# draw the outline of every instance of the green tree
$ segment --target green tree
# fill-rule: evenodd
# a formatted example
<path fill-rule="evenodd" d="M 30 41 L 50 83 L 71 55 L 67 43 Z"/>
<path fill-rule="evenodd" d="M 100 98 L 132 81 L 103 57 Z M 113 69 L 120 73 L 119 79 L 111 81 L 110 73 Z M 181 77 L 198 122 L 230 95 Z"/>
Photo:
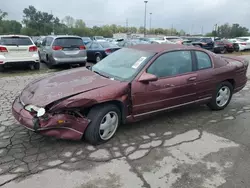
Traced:
<path fill-rule="evenodd" d="M 3 12 L 0 8 L 0 21 L 1 21 L 9 14 L 7 12 Z"/>
<path fill-rule="evenodd" d="M 81 19 L 77 19 L 75 22 L 75 28 L 85 28 L 86 26 L 85 22 Z"/>
<path fill-rule="evenodd" d="M 75 19 L 74 18 L 70 16 L 66 16 L 63 20 L 63 23 L 68 27 L 74 27 L 75 23 Z"/>

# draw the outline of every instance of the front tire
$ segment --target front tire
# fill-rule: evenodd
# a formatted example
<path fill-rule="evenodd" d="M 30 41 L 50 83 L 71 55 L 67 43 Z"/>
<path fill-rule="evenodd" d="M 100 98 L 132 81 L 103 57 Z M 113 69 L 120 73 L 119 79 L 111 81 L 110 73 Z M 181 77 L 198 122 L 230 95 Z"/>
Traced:
<path fill-rule="evenodd" d="M 90 111 L 87 116 L 91 121 L 86 130 L 84 134 L 85 140 L 91 144 L 94 145 L 98 145 L 106 142 L 112 138 L 116 132 L 117 129 L 121 121 L 121 113 L 119 109 L 116 105 L 111 104 L 107 104 L 105 105 L 100 105 L 93 107 Z"/>
<path fill-rule="evenodd" d="M 212 97 L 212 100 L 208 103 L 208 107 L 212 110 L 223 110 L 230 102 L 232 97 L 233 91 L 233 87 L 231 83 L 227 81 L 220 83 L 217 87 L 215 92 Z"/>

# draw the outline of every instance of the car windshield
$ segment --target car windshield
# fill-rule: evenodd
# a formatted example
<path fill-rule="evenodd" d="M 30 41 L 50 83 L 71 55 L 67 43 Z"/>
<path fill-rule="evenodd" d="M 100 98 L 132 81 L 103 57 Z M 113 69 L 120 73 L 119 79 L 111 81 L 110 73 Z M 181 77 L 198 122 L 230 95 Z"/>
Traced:
<path fill-rule="evenodd" d="M 81 38 L 85 41 L 90 41 L 92 40 L 88 37 L 83 37 Z"/>
<path fill-rule="evenodd" d="M 123 48 L 111 54 L 103 59 L 92 67 L 92 71 L 97 72 L 110 78 L 116 79 L 122 81 L 129 81 L 133 79 L 141 69 L 155 54 L 155 53 L 137 50 L 138 49 L 127 48 Z"/>
<path fill-rule="evenodd" d="M 246 41 L 250 39 L 247 38 L 235 38 L 239 41 Z"/>
<path fill-rule="evenodd" d="M 100 36 L 95 36 L 95 39 L 104 39 L 104 37 Z"/>
<path fill-rule="evenodd" d="M 84 45 L 83 42 L 84 41 L 80 38 L 66 37 L 62 37 L 64 38 L 59 38 L 55 39 L 55 40 L 53 44 L 55 46 L 69 47 L 74 46 L 80 46 Z"/>
<path fill-rule="evenodd" d="M 13 46 L 26 46 L 33 45 L 33 44 L 30 38 L 26 37 L 1 37 L 0 41 L 0 45 Z"/>
<path fill-rule="evenodd" d="M 104 48 L 117 48 L 120 47 L 112 43 L 108 42 L 99 42 L 100 45 Z"/>

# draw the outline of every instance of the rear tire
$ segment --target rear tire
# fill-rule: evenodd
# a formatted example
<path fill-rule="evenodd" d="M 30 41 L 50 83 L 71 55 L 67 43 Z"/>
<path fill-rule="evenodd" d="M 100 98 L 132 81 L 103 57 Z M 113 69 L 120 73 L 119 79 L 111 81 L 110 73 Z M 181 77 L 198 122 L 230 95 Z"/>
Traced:
<path fill-rule="evenodd" d="M 220 51 L 221 54 L 225 54 L 227 51 L 225 47 L 224 47 L 222 51 Z"/>
<path fill-rule="evenodd" d="M 96 56 L 96 63 L 97 63 L 102 60 L 102 56 L 99 54 L 97 55 Z"/>
<path fill-rule="evenodd" d="M 40 70 L 40 62 L 38 62 L 34 64 L 34 70 Z"/>
<path fill-rule="evenodd" d="M 85 140 L 91 144 L 94 145 L 98 145 L 106 142 L 112 138 L 115 134 L 118 127 L 121 121 L 121 113 L 119 109 L 116 105 L 110 104 L 103 104 L 105 105 L 100 105 L 93 107 L 90 111 L 87 116 L 91 121 L 86 130 L 84 134 Z M 106 137 L 105 130 L 109 132 Z M 101 129 L 101 125 L 106 128 Z M 116 123 L 112 123 L 114 119 L 116 119 L 114 122 Z M 107 116 L 110 117 L 108 121 Z"/>
<path fill-rule="evenodd" d="M 86 66 L 86 62 L 82 62 L 84 63 L 79 63 L 80 68 L 81 67 L 85 67 Z"/>
<path fill-rule="evenodd" d="M 230 102 L 232 97 L 233 91 L 233 87 L 231 83 L 227 81 L 221 83 L 217 86 L 216 90 L 213 95 L 211 101 L 207 104 L 210 109 L 218 111 L 219 110 L 223 110 Z"/>
<path fill-rule="evenodd" d="M 4 66 L 2 65 L 0 65 L 0 72 L 4 72 Z"/>
<path fill-rule="evenodd" d="M 50 58 L 47 56 L 46 57 L 47 61 L 46 64 L 49 69 L 53 69 L 54 67 L 51 62 Z"/>

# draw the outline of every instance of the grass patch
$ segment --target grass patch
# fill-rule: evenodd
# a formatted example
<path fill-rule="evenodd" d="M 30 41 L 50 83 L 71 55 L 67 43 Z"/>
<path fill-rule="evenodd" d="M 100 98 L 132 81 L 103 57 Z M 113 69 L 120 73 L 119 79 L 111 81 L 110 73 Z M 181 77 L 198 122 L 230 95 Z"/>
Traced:
<path fill-rule="evenodd" d="M 227 55 L 239 55 L 237 56 L 244 55 L 250 55 L 250 51 L 243 51 L 239 52 L 234 52 L 230 54 Z"/>

